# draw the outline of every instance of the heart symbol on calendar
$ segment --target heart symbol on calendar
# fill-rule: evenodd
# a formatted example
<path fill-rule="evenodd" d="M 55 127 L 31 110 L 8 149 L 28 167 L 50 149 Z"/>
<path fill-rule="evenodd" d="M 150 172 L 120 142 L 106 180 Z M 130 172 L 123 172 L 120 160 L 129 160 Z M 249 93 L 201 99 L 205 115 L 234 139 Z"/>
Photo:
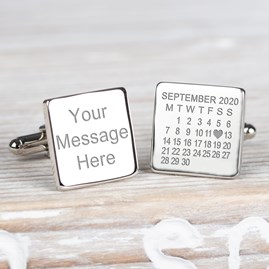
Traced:
<path fill-rule="evenodd" d="M 221 130 L 217 130 L 215 129 L 213 133 L 216 138 L 218 139 L 223 135 L 223 131 Z"/>

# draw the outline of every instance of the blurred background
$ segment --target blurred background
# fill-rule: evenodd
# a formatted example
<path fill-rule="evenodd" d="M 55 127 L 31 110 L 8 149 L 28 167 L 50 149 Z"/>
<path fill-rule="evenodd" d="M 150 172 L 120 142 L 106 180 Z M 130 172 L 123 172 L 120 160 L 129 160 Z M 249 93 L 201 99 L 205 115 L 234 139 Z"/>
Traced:
<path fill-rule="evenodd" d="M 121 0 L 109 1 L 63 0 L 0 0 L 0 91 L 1 95 L 0 106 L 2 127 L 17 134 L 30 132 L 44 122 L 41 108 L 42 101 L 47 98 L 91 90 L 122 86 L 128 90 L 134 117 L 134 125 L 138 126 L 142 116 L 150 126 L 144 133 L 135 135 L 150 138 L 153 100 L 155 87 L 159 81 L 171 81 L 212 84 L 244 87 L 248 92 L 247 119 L 252 121 L 253 112 L 259 108 L 261 116 L 267 114 L 267 106 L 260 103 L 262 98 L 268 100 L 268 93 L 264 89 L 268 88 L 269 52 L 269 2 L 265 0 L 256 2 L 243 0 L 233 1 L 215 1 L 211 0 L 199 1 L 166 0 L 128 1 Z M 16 114 L 16 123 L 10 123 L 10 114 L 19 109 L 22 113 Z M 264 96 L 257 100 L 259 90 Z M 143 112 L 140 116 L 141 107 L 143 107 Z"/>
<path fill-rule="evenodd" d="M 132 92 L 153 91 L 156 83 L 163 80 L 240 86 L 250 89 L 262 87 L 268 78 L 264 71 L 269 69 L 268 57 L 269 37 L 269 2 L 264 0 L 256 2 L 250 1 L 215 1 L 211 0 L 199 1 L 166 0 L 128 1 L 119 0 L 111 1 L 59 0 L 17 0 L 5 1 L 1 0 L 0 5 L 0 87 L 3 99 L 12 92 L 16 101 L 16 94 L 23 92 L 25 99 L 34 90 L 43 97 L 51 97 L 51 92 L 55 92 L 55 96 L 76 91 L 119 86 L 124 86 Z"/>

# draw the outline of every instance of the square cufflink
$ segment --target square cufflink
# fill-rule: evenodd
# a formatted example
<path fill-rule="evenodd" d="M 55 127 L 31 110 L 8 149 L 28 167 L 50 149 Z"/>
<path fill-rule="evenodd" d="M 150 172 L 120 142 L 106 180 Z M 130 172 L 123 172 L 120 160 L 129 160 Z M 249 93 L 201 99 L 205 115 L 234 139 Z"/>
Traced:
<path fill-rule="evenodd" d="M 42 151 L 48 149 L 52 164 L 57 187 L 60 190 L 65 190 L 83 187 L 98 183 L 122 179 L 136 174 L 138 168 L 134 138 L 129 110 L 126 90 L 123 88 L 110 89 L 78 94 L 45 100 L 43 104 L 45 116 L 45 126 L 41 127 L 41 132 L 36 134 L 17 138 L 10 142 L 10 148 L 13 153 L 23 155 Z"/>
<path fill-rule="evenodd" d="M 242 149 L 242 144 L 244 139 L 254 137 L 256 130 L 252 125 L 246 125 L 244 121 L 245 113 L 245 91 L 240 88 L 208 85 L 163 82 L 158 84 L 156 89 L 154 117 L 151 162 L 151 166 L 154 172 L 183 175 L 207 176 L 211 177 L 232 178 L 239 174 L 241 165 Z"/>

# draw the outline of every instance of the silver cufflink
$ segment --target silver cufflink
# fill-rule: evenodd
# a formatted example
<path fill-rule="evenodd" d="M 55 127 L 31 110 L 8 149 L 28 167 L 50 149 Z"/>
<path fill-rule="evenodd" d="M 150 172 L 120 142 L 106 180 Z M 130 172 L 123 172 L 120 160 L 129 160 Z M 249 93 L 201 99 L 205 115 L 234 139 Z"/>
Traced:
<path fill-rule="evenodd" d="M 44 151 L 48 151 L 52 162 L 57 188 L 60 190 L 72 189 L 87 186 L 92 184 L 121 179 L 134 175 L 138 169 L 135 144 L 128 104 L 127 95 L 125 88 L 111 89 L 85 93 L 45 100 L 43 104 L 45 116 L 45 125 L 40 127 L 40 132 L 35 134 L 19 137 L 11 141 L 9 147 L 14 154 L 21 155 L 25 155 Z"/>
<path fill-rule="evenodd" d="M 253 138 L 257 132 L 251 124 L 245 124 L 245 91 L 240 88 L 206 85 L 162 82 L 158 84 L 156 89 L 153 132 L 151 162 L 151 166 L 154 172 L 163 173 L 185 175 L 208 176 L 226 178 L 232 178 L 236 176 L 240 173 L 243 140 Z"/>

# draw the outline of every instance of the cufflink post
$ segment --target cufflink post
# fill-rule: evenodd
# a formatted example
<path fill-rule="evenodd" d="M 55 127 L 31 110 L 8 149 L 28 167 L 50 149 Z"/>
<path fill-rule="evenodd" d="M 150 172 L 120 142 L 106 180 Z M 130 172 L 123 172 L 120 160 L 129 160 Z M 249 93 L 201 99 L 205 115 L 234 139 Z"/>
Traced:
<path fill-rule="evenodd" d="M 254 138 L 256 135 L 256 128 L 251 124 L 245 123 L 244 130 L 244 140 L 248 140 Z"/>
<path fill-rule="evenodd" d="M 43 125 L 38 128 L 40 132 L 28 135 L 18 137 L 12 140 L 9 145 L 9 149 L 13 154 L 18 155 L 25 156 L 23 155 L 28 155 L 45 151 L 48 151 L 48 144 L 46 132 L 45 125 Z"/>

